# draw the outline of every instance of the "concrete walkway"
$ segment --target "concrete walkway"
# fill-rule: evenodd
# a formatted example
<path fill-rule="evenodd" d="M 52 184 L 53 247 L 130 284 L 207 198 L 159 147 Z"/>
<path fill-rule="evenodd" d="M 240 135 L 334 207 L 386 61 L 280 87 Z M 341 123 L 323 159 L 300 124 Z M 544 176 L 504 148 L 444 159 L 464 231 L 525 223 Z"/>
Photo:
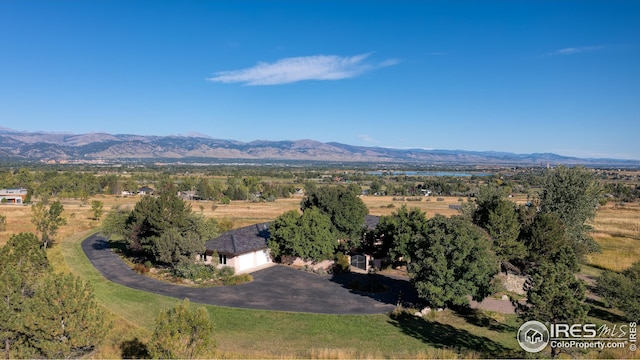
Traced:
<path fill-rule="evenodd" d="M 254 281 L 242 285 L 199 288 L 176 285 L 164 282 L 136 273 L 108 248 L 107 241 L 99 235 L 93 235 L 83 241 L 82 246 L 83 250 L 94 267 L 108 280 L 135 289 L 178 298 L 188 298 L 193 302 L 222 306 L 253 309 L 330 314 L 373 314 L 388 313 L 394 308 L 398 292 L 404 290 L 403 295 L 411 291 L 408 283 L 393 287 L 394 291 L 383 294 L 358 294 L 350 292 L 345 286 L 346 279 L 338 277 L 321 276 L 279 265 L 260 270 L 252 274 Z"/>

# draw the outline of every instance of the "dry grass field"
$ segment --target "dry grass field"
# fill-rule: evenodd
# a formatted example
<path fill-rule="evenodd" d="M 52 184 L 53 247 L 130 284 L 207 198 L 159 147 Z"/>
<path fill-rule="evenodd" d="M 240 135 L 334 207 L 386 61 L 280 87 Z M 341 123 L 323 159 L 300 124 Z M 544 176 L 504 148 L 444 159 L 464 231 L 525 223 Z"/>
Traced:
<path fill-rule="evenodd" d="M 629 267 L 635 262 L 640 260 L 640 203 L 625 203 L 622 206 L 615 203 L 610 203 L 600 207 L 592 225 L 595 231 L 592 236 L 601 246 L 601 253 L 597 253 L 589 256 L 587 260 L 589 264 L 599 268 L 621 271 Z"/>

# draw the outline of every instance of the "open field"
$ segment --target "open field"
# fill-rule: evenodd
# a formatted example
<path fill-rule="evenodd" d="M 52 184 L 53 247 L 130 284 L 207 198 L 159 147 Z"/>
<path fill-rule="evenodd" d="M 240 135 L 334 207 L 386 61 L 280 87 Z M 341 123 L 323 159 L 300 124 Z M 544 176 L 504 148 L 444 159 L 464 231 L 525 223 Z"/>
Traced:
<path fill-rule="evenodd" d="M 600 268 L 621 271 L 629 267 L 635 262 L 640 260 L 640 204 L 636 203 L 624 203 L 624 205 L 613 203 L 600 207 L 594 220 L 593 225 L 595 231 L 592 235 L 601 247 L 602 252 L 590 255 L 587 260 L 589 264 Z"/>
<path fill-rule="evenodd" d="M 483 313 L 464 316 L 448 310 L 425 319 L 405 315 L 395 318 L 388 315 L 342 316 L 260 311 L 207 306 L 208 311 L 217 328 L 216 339 L 218 346 L 217 356 L 223 358 L 395 358 L 510 357 L 522 357 L 514 335 L 520 322 L 514 315 Z M 64 200 L 63 204 L 68 225 L 62 227 L 56 237 L 58 241 L 48 254 L 56 270 L 77 274 L 93 285 L 98 300 L 111 314 L 112 330 L 104 345 L 92 356 L 96 358 L 117 358 L 123 355 L 120 345 L 124 342 L 138 340 L 143 343 L 149 339 L 154 318 L 161 309 L 177 304 L 179 300 L 139 291 L 106 281 L 90 264 L 82 252 L 80 242 L 98 226 L 98 222 L 90 219 L 91 207 L 74 200 Z M 596 240 L 603 246 L 603 252 L 589 257 L 589 263 L 596 267 L 620 270 L 640 259 L 638 224 L 640 220 L 640 205 L 628 204 L 622 207 L 610 204 L 600 208 L 594 223 Z M 268 203 L 235 202 L 225 205 L 208 202 L 192 202 L 193 211 L 208 217 L 231 220 L 234 228 L 262 221 L 269 221 L 286 211 L 298 208 L 301 198 L 290 198 Z M 394 201 L 392 197 L 372 197 L 362 197 L 373 215 L 389 215 L 405 203 L 409 207 L 419 207 L 430 217 L 437 213 L 452 215 L 458 213 L 448 205 L 460 205 L 459 199 L 444 197 L 441 202 L 434 197 L 411 202 Z M 7 230 L 0 234 L 0 244 L 4 244 L 13 233 L 36 230 L 30 221 L 31 208 L 27 206 L 0 205 L 0 214 L 7 216 Z M 107 211 L 115 206 L 132 207 L 139 198 L 120 198 L 103 196 L 94 198 L 104 202 Z M 628 353 L 609 353 L 608 357 L 620 358 L 629 357 Z"/>

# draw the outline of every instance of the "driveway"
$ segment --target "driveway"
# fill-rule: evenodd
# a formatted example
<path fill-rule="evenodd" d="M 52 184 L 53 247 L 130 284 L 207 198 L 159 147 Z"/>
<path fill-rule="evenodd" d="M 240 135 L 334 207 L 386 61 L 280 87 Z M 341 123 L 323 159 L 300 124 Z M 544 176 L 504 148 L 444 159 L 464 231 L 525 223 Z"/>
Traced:
<path fill-rule="evenodd" d="M 136 273 L 108 248 L 107 241 L 99 235 L 94 235 L 82 241 L 83 250 L 95 268 L 108 280 L 131 288 L 177 298 L 188 298 L 193 302 L 222 306 L 240 308 L 330 314 L 378 314 L 392 312 L 401 290 L 403 298 L 411 291 L 407 281 L 388 278 L 382 279 L 393 284 L 393 290 L 383 294 L 355 294 L 344 287 L 349 278 L 322 276 L 279 265 L 260 270 L 251 274 L 254 280 L 246 284 L 205 288 L 198 288 L 176 285 L 164 282 Z"/>

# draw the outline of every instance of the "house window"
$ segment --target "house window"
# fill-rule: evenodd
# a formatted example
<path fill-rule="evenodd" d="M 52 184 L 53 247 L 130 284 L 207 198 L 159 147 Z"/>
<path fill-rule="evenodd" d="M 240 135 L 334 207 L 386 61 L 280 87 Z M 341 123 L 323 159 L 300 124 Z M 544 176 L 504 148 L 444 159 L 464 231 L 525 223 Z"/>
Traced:
<path fill-rule="evenodd" d="M 227 259 L 226 255 L 222 254 L 219 254 L 219 263 L 222 265 L 226 265 L 227 263 Z"/>

